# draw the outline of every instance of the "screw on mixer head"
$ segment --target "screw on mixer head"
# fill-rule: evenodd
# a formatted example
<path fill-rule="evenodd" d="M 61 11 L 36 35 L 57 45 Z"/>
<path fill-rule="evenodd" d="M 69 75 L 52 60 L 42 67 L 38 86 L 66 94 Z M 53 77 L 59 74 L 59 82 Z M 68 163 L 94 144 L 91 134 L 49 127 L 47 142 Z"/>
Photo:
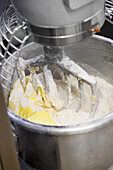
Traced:
<path fill-rule="evenodd" d="M 89 28 L 88 33 L 92 34 L 90 33 L 96 33 L 100 32 L 100 30 L 99 23 L 96 24 L 90 27 L 90 30 Z"/>

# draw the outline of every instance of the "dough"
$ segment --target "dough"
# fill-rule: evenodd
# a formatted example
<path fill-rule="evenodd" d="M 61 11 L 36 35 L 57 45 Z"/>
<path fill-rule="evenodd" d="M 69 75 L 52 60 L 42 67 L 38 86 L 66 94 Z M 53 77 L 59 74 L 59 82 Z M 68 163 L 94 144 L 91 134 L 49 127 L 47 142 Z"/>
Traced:
<path fill-rule="evenodd" d="M 81 108 L 77 113 L 77 108 L 79 104 L 79 99 L 78 88 L 77 79 L 70 75 L 71 89 L 70 93 L 68 93 L 67 87 L 65 81 L 56 79 L 54 81 L 51 71 L 47 68 L 45 73 L 47 76 L 45 81 L 44 76 L 42 72 L 34 75 L 30 74 L 29 76 L 23 77 L 21 82 L 19 78 L 14 84 L 9 98 L 9 109 L 10 109 L 16 114 L 21 117 L 30 121 L 42 124 L 49 125 L 71 125 L 80 124 L 94 120 L 95 120 L 104 116 L 113 111 L 113 103 L 112 105 L 113 97 L 113 86 L 103 79 L 99 77 L 96 77 L 92 76 L 97 80 L 98 92 L 97 90 L 98 97 L 96 98 L 97 106 L 95 113 L 93 117 L 90 117 L 91 110 L 92 104 L 92 100 L 91 89 L 88 85 L 84 83 L 84 94 L 83 103 Z"/>

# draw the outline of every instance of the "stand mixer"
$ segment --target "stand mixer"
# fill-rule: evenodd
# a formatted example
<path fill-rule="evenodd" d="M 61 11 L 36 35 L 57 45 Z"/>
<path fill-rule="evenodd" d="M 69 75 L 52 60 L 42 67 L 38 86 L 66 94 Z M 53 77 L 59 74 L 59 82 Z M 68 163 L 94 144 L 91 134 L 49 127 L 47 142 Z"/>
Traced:
<path fill-rule="evenodd" d="M 76 63 L 76 54 L 74 58 L 68 57 L 64 50 L 64 46 L 69 46 L 74 43 L 77 43 L 92 35 L 92 33 L 99 32 L 102 25 L 103 25 L 105 18 L 105 13 L 104 0 L 88 0 L 84 1 L 64 0 L 57 1 L 48 0 L 50 1 L 38 0 L 33 0 L 28 2 L 27 0 L 22 1 L 15 0 L 11 0 L 16 13 L 16 18 L 15 20 L 15 15 L 11 5 L 10 9 L 12 10 L 6 9 L 6 19 L 3 15 L 1 18 L 1 23 L 3 23 L 1 30 L 1 34 L 8 43 L 7 47 L 5 49 L 3 43 L 1 43 L 2 49 L 4 54 L 1 53 L 1 57 L 3 58 L 2 66 L 5 60 L 6 65 L 2 67 L 1 78 L 3 79 L 1 84 L 4 89 L 8 91 L 7 97 L 8 96 L 12 86 L 13 77 L 15 69 L 17 66 L 18 58 L 22 49 L 25 45 L 27 41 L 32 41 L 37 43 L 43 45 L 44 54 L 36 58 L 35 63 L 33 58 L 29 64 L 29 60 L 25 59 L 25 64 L 23 70 L 31 65 L 34 67 L 40 64 L 46 69 L 47 64 L 54 65 L 60 67 L 65 73 L 65 77 L 67 84 L 68 92 L 70 89 L 70 83 L 69 74 L 73 75 L 77 78 L 78 82 L 79 91 L 80 103 L 77 109 L 78 111 L 81 107 L 83 98 L 83 84 L 84 82 L 91 86 L 92 94 L 92 107 L 90 116 L 93 116 L 95 111 L 96 106 L 97 92 L 97 84 L 95 80 L 84 70 Z M 51 162 L 51 157 L 53 162 L 57 159 L 57 163 L 60 162 L 57 158 L 52 158 L 50 154 L 50 159 L 48 158 L 49 163 L 44 165 L 44 168 L 49 169 L 55 166 L 56 169 L 60 169 L 57 165 Z M 42 127 L 41 134 L 48 134 L 50 126 L 46 128 L 47 132 L 44 132 L 45 127 Z M 55 132 L 54 137 L 62 134 L 62 132 L 56 133 L 55 131 L 49 134 L 50 136 Z M 3 70 L 11 76 L 5 77 Z M 9 13 L 11 17 L 8 21 L 7 17 L 8 13 Z M 61 168 L 65 170 L 66 166 L 60 165 Z M 72 167 L 69 169 L 73 169 L 74 164 L 72 161 Z M 64 129 L 64 134 L 68 133 Z M 7 58 L 10 56 L 11 57 L 8 61 Z M 23 32 L 19 35 L 19 31 Z M 14 50 L 10 51 L 10 47 Z M 12 55 L 12 54 L 16 52 L 16 55 Z M 7 84 L 3 82 L 7 80 Z M 73 134 L 73 129 L 70 133 Z M 53 153 L 50 148 L 50 153 Z M 34 167 L 38 166 L 35 163 Z M 13 122 L 14 127 L 16 123 Z M 9 70 L 6 68 L 11 67 Z M 10 29 L 6 26 L 10 26 Z M 47 138 L 47 144 L 49 141 Z M 4 29 L 4 24 L 5 26 L 5 32 Z M 17 23 L 16 19 L 19 21 Z M 16 130 L 18 131 L 18 126 Z M 41 138 L 43 136 L 39 135 Z M 47 154 L 49 152 L 46 150 Z M 24 129 L 22 133 L 24 133 Z M 12 17 L 12 23 L 11 19 Z"/>
<path fill-rule="evenodd" d="M 43 61 L 40 63 L 39 59 L 29 65 L 34 65 L 39 64 L 43 63 L 43 65 L 55 65 L 65 71 L 65 78 L 67 83 L 68 95 L 69 99 L 69 88 L 70 81 L 69 74 L 71 74 L 77 78 L 78 82 L 79 100 L 80 100 L 79 105 L 75 110 L 79 111 L 82 105 L 84 96 L 83 83 L 84 82 L 91 86 L 92 96 L 92 106 L 90 116 L 93 117 L 97 104 L 97 98 L 98 100 L 97 91 L 97 81 L 93 78 L 84 70 L 78 65 L 76 63 L 76 55 L 74 61 L 64 53 L 63 47 L 83 40 L 87 37 L 91 35 L 92 33 L 99 32 L 100 28 L 103 24 L 105 19 L 104 0 L 89 0 L 82 2 L 83 1 L 77 2 L 72 0 L 56 1 L 54 2 L 50 0 L 49 2 L 41 1 L 28 1 L 30 2 L 24 1 L 20 2 L 16 1 L 12 1 L 12 5 L 13 4 L 18 17 L 23 19 L 19 27 L 17 27 L 13 34 L 15 35 L 18 29 L 22 29 L 26 31 L 28 35 L 22 40 L 20 47 L 19 52 L 23 46 L 24 46 L 25 42 L 28 38 L 32 41 L 36 42 L 43 45 L 44 54 Z M 18 56 L 15 60 L 15 66 L 18 59 Z M 57 108 L 57 112 L 58 111 L 64 108 Z M 12 82 L 14 72 L 10 81 Z M 26 67 L 28 67 L 27 62 L 25 63 Z M 16 37 L 12 35 L 13 39 Z M 11 38 L 10 40 L 13 45 Z M 47 80 L 46 82 L 48 87 Z M 11 91 L 11 85 L 10 88 Z"/>

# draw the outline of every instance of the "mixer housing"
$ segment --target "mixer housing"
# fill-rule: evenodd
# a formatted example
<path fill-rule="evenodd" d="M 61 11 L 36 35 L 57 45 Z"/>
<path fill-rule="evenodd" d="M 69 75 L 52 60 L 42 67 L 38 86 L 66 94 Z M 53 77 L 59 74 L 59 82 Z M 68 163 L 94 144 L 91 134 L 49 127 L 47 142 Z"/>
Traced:
<path fill-rule="evenodd" d="M 82 40 L 87 37 L 92 35 L 88 33 L 88 29 L 90 33 L 97 31 L 103 24 L 105 19 L 105 10 L 104 5 L 105 0 L 87 0 L 83 1 L 81 0 L 77 1 L 73 0 L 54 0 L 56 1 L 50 0 L 46 1 L 44 0 L 28 0 L 30 1 L 24 0 L 25 1 L 21 0 L 20 1 L 16 0 L 12 0 L 12 2 L 15 8 L 16 13 L 27 21 L 30 25 L 31 30 L 33 33 L 35 41 L 41 44 L 51 46 L 63 46 L 71 44 Z"/>

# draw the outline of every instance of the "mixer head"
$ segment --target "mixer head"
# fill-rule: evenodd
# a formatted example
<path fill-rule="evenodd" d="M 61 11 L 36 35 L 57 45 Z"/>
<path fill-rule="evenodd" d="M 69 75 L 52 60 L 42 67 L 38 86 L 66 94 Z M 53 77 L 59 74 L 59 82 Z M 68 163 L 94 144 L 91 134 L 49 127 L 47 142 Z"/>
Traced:
<path fill-rule="evenodd" d="M 80 41 L 87 37 L 91 35 L 92 32 L 98 32 L 100 28 L 103 24 L 105 19 L 105 9 L 104 5 L 105 0 L 78 0 L 80 1 L 74 0 L 54 0 L 56 1 L 50 0 L 47 1 L 43 0 L 19 0 L 21 1 L 15 0 L 11 0 L 15 8 L 16 13 L 27 21 L 30 25 L 31 30 L 34 36 L 35 41 L 46 46 L 62 46 L 69 45 L 76 42 Z"/>

